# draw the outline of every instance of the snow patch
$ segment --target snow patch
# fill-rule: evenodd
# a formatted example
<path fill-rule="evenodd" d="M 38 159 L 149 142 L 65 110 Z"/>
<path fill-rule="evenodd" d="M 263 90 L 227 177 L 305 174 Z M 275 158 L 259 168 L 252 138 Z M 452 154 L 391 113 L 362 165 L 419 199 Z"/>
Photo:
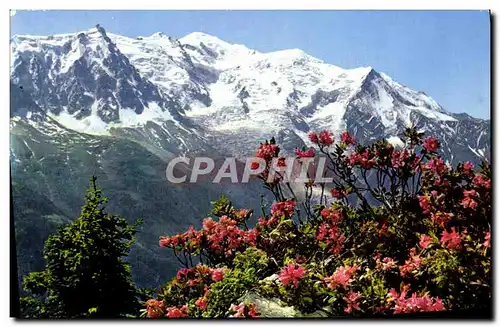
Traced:
<path fill-rule="evenodd" d="M 387 142 L 388 142 L 394 146 L 397 147 L 404 147 L 405 144 L 404 143 L 399 137 L 395 136 L 390 136 L 392 137 L 387 138 Z"/>

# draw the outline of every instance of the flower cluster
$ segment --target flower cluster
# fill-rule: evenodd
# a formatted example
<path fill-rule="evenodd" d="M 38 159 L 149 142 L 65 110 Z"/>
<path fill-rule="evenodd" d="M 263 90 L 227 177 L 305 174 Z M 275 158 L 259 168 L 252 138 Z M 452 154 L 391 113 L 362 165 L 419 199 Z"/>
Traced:
<path fill-rule="evenodd" d="M 296 153 L 297 157 L 302 158 L 313 158 L 315 156 L 315 152 L 313 148 L 311 148 L 306 151 L 301 151 L 303 150 L 296 149 Z"/>
<path fill-rule="evenodd" d="M 443 246 L 449 249 L 457 249 L 460 245 L 462 240 L 460 235 L 457 231 L 456 233 L 455 227 L 451 227 L 451 232 L 449 232 L 445 230 L 442 232 L 441 242 Z"/>
<path fill-rule="evenodd" d="M 347 288 L 352 280 L 352 276 L 359 268 L 359 266 L 355 265 L 353 266 L 339 267 L 332 275 L 328 277 L 324 280 L 328 287 L 332 289 L 334 289 L 340 286 Z"/>
<path fill-rule="evenodd" d="M 318 230 L 316 234 L 316 239 L 323 242 L 328 245 L 332 253 L 337 254 L 343 249 L 343 243 L 346 237 L 340 232 L 339 223 L 342 219 L 342 213 L 336 209 L 326 208 L 321 211 L 321 215 L 324 221 L 320 224 Z"/>
<path fill-rule="evenodd" d="M 441 311 L 445 310 L 442 300 L 437 297 L 435 298 L 430 297 L 427 295 L 419 296 L 414 292 L 411 297 L 407 297 L 408 289 L 403 287 L 403 289 L 400 294 L 393 288 L 389 292 L 388 297 L 389 301 L 393 302 L 394 308 L 394 314 L 406 313 L 419 312 L 428 312 Z"/>
<path fill-rule="evenodd" d="M 287 201 L 278 202 L 273 204 L 271 207 L 271 215 L 274 217 L 280 217 L 284 216 L 291 217 L 293 214 L 295 210 L 296 205 L 296 201 L 291 200 L 287 200 Z"/>
<path fill-rule="evenodd" d="M 171 307 L 167 308 L 167 317 L 170 318 L 180 318 L 187 317 L 188 315 L 188 307 L 187 305 L 183 305 L 183 306 L 179 308 L 177 307 Z"/>
<path fill-rule="evenodd" d="M 280 275 L 279 277 L 281 282 L 285 287 L 289 284 L 293 284 L 295 288 L 299 288 L 299 281 L 303 278 L 305 274 L 305 270 L 304 268 L 300 266 L 296 266 L 295 264 L 290 264 L 281 269 Z"/>
<path fill-rule="evenodd" d="M 340 137 L 341 141 L 345 143 L 347 145 L 352 145 L 356 143 L 356 141 L 355 137 L 350 134 L 350 133 L 346 131 L 342 133 L 341 133 Z"/>
<path fill-rule="evenodd" d="M 172 236 L 160 236 L 160 246 L 172 248 L 177 251 L 184 251 L 187 253 L 194 253 L 200 249 L 201 244 L 208 244 L 204 249 L 212 253 L 230 255 L 235 253 L 239 248 L 255 245 L 258 233 L 256 229 L 251 229 L 247 230 L 241 229 L 238 225 L 238 221 L 225 215 L 216 221 L 211 218 L 206 218 L 203 222 L 203 228 L 198 231 L 191 227 L 186 233 L 179 234 Z M 236 213 L 241 215 L 241 212 Z M 246 219 L 249 217 L 245 215 Z"/>
<path fill-rule="evenodd" d="M 326 130 L 320 132 L 319 135 L 313 132 L 311 132 L 308 134 L 310 141 L 316 144 L 323 146 L 329 146 L 333 144 L 334 142 L 334 137 L 333 137 L 331 132 Z"/>
<path fill-rule="evenodd" d="M 233 313 L 228 317 L 239 318 L 243 318 L 248 317 L 253 318 L 257 318 L 259 315 L 254 304 L 246 305 L 245 303 L 241 303 L 237 305 L 232 304 L 229 311 Z"/>
<path fill-rule="evenodd" d="M 410 255 L 408 259 L 405 262 L 405 264 L 399 267 L 401 276 L 405 277 L 405 276 L 413 274 L 414 272 L 418 271 L 421 265 L 422 261 L 419 255 L 416 254 L 416 250 L 417 249 L 413 248 L 410 251 Z"/>

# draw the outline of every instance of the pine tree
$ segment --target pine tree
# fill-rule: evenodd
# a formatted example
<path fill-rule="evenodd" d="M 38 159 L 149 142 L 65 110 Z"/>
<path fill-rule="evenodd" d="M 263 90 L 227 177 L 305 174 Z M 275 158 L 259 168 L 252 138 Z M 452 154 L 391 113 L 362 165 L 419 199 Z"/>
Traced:
<path fill-rule="evenodd" d="M 91 178 L 91 186 L 86 195 L 86 201 L 78 218 L 68 225 L 59 227 L 57 232 L 49 237 L 45 243 L 44 256 L 47 265 L 44 271 L 30 273 L 24 280 L 24 288 L 36 297 L 21 299 L 25 317 L 71 318 L 92 317 L 120 317 L 138 312 L 137 292 L 131 279 L 130 266 L 121 258 L 128 255 L 130 248 L 136 239 L 134 239 L 140 219 L 132 226 L 123 218 L 107 214 L 105 210 L 108 199 L 104 197 L 96 184 L 96 176 Z"/>

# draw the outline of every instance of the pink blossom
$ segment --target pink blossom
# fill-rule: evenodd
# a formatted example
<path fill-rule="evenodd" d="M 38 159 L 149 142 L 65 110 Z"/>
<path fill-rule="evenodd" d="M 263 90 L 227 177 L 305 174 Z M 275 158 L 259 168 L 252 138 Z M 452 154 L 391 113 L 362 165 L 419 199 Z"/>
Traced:
<path fill-rule="evenodd" d="M 292 200 L 288 200 L 286 201 L 274 203 L 271 207 L 271 214 L 274 216 L 282 216 L 286 214 L 289 216 L 292 216 L 294 212 L 296 206 L 296 202 Z"/>
<path fill-rule="evenodd" d="M 334 139 L 331 132 L 326 130 L 321 132 L 320 131 L 319 138 L 320 144 L 324 145 L 328 145 L 326 146 L 333 144 L 334 140 Z"/>
<path fill-rule="evenodd" d="M 320 213 L 323 218 L 328 221 L 334 224 L 336 224 L 342 219 L 342 215 L 340 211 L 335 209 L 328 208 L 324 208 Z"/>
<path fill-rule="evenodd" d="M 275 157 L 277 157 L 280 150 L 278 146 L 276 144 L 262 143 L 259 148 L 256 154 L 256 157 L 266 159 L 264 160 L 269 160 Z"/>
<path fill-rule="evenodd" d="M 420 238 L 419 245 L 422 249 L 426 249 L 432 242 L 432 238 L 430 236 L 426 235 L 422 235 Z"/>
<path fill-rule="evenodd" d="M 407 290 L 403 290 L 400 295 L 395 289 L 391 289 L 388 294 L 388 297 L 391 302 L 394 303 L 394 314 L 404 313 L 421 312 L 428 312 L 441 311 L 446 310 L 442 301 L 439 297 L 433 298 L 427 295 L 419 296 L 414 292 L 411 297 L 407 298 Z"/>
<path fill-rule="evenodd" d="M 195 306 L 199 308 L 200 310 L 205 311 L 207 307 L 208 303 L 208 302 L 205 298 L 201 297 L 197 299 L 195 303 Z"/>
<path fill-rule="evenodd" d="M 361 155 L 359 153 L 355 152 L 354 152 L 349 156 L 348 163 L 349 161 L 349 165 L 354 166 L 360 163 L 361 161 Z"/>
<path fill-rule="evenodd" d="M 203 229 L 209 231 L 213 229 L 216 225 L 216 222 L 211 218 L 205 218 L 203 221 Z"/>
<path fill-rule="evenodd" d="M 410 250 L 410 254 L 409 259 L 406 260 L 404 265 L 400 266 L 400 275 L 404 277 L 413 273 L 420 268 L 421 264 L 421 258 L 417 255 L 416 254 L 416 250 L 417 249 L 413 248 Z"/>
<path fill-rule="evenodd" d="M 453 216 L 453 214 L 451 213 L 438 212 L 434 213 L 431 213 L 431 221 L 436 225 L 444 227 L 447 222 L 450 221 Z"/>
<path fill-rule="evenodd" d="M 423 141 L 423 145 L 422 146 L 426 151 L 431 152 L 436 152 L 440 145 L 438 140 L 434 137 L 433 136 L 429 136 Z"/>
<path fill-rule="evenodd" d="M 316 235 L 316 239 L 320 241 L 322 241 L 326 236 L 328 232 L 328 229 L 327 224 L 323 223 L 320 226 L 318 231 Z"/>
<path fill-rule="evenodd" d="M 299 281 L 304 277 L 305 273 L 305 269 L 301 266 L 295 267 L 297 266 L 293 264 L 289 264 L 283 268 L 282 269 L 280 273 L 280 280 L 283 285 L 286 286 L 291 283 L 293 283 L 294 287 L 298 289 Z"/>
<path fill-rule="evenodd" d="M 315 143 L 316 145 L 319 141 L 318 136 L 317 134 L 313 132 L 309 132 L 308 136 L 311 142 Z"/>
<path fill-rule="evenodd" d="M 424 214 L 426 214 L 430 213 L 431 205 L 430 197 L 428 195 L 425 195 L 421 196 L 417 196 L 418 200 L 419 200 L 419 204 L 422 209 Z"/>
<path fill-rule="evenodd" d="M 253 161 L 251 163 L 251 170 L 256 170 L 260 168 L 260 166 L 259 162 Z"/>
<path fill-rule="evenodd" d="M 445 229 L 442 233 L 441 241 L 443 245 L 450 249 L 456 249 L 460 246 L 461 242 L 461 238 L 458 232 L 456 232 L 455 227 L 451 227 L 451 232 L 447 232 Z"/>
<path fill-rule="evenodd" d="M 346 143 L 347 145 L 354 144 L 355 144 L 355 137 L 351 135 L 350 134 L 350 133 L 346 131 L 342 133 L 341 133 L 340 137 L 342 142 Z"/>
<path fill-rule="evenodd" d="M 464 208 L 468 208 L 475 209 L 477 208 L 478 204 L 474 199 L 470 198 L 464 198 L 461 203 Z"/>
<path fill-rule="evenodd" d="M 310 149 L 306 151 L 301 151 L 303 150 L 296 149 L 296 155 L 300 158 L 311 158 L 315 156 L 315 153 L 313 148 L 310 148 Z"/>
<path fill-rule="evenodd" d="M 346 303 L 347 301 L 347 307 L 343 310 L 348 314 L 352 312 L 353 309 L 360 310 L 361 310 L 357 302 L 361 296 L 362 295 L 358 292 L 349 291 L 348 296 L 343 298 Z"/>
<path fill-rule="evenodd" d="M 439 158 L 437 159 L 432 159 L 427 162 L 428 163 L 424 165 L 424 168 L 430 171 L 439 176 L 443 175 L 443 174 L 449 170 L 448 166 L 446 164 L 443 159 Z"/>
<path fill-rule="evenodd" d="M 488 178 L 481 174 L 475 174 L 472 183 L 477 187 L 483 187 L 489 189 L 491 188 L 491 179 Z"/>
<path fill-rule="evenodd" d="M 254 318 L 258 317 L 258 313 L 254 304 L 249 305 L 248 308 L 247 307 L 244 303 L 241 303 L 237 305 L 232 304 L 229 310 L 235 313 L 229 316 L 235 318 L 245 318 L 245 309 L 247 308 L 248 310 L 248 316 Z"/>
<path fill-rule="evenodd" d="M 237 305 L 232 304 L 230 308 L 231 311 L 236 312 L 229 317 L 241 318 L 245 317 L 244 313 L 245 307 L 244 303 L 241 303 Z"/>
<path fill-rule="evenodd" d="M 188 313 L 188 309 L 187 305 L 185 305 L 180 308 L 180 309 L 176 307 L 171 307 L 167 308 L 167 317 L 170 318 L 179 318 L 186 317 Z"/>
<path fill-rule="evenodd" d="M 377 267 L 382 269 L 384 271 L 388 271 L 392 269 L 397 266 L 397 264 L 395 260 L 389 257 L 385 257 L 381 262 L 380 259 L 377 258 Z"/>
<path fill-rule="evenodd" d="M 171 245 L 172 243 L 172 241 L 170 237 L 168 237 L 162 236 L 161 238 L 160 236 L 159 242 L 159 246 L 162 247 L 167 247 Z"/>
<path fill-rule="evenodd" d="M 249 307 L 248 312 L 248 316 L 252 318 L 257 318 L 259 314 L 257 311 L 256 306 L 255 304 L 251 304 Z"/>
<path fill-rule="evenodd" d="M 470 173 L 474 169 L 474 165 L 468 161 L 466 162 L 464 162 L 462 167 L 464 172 L 466 173 Z"/>
<path fill-rule="evenodd" d="M 146 302 L 146 306 L 147 316 L 149 318 L 154 318 L 152 319 L 159 318 L 163 316 L 164 316 L 164 302 L 162 301 L 157 300 L 153 299 L 151 299 Z"/>
<path fill-rule="evenodd" d="M 394 150 L 392 154 L 391 163 L 393 168 L 400 168 L 405 166 L 407 161 L 409 157 L 409 153 L 407 149 L 404 149 L 404 151 Z"/>
<path fill-rule="evenodd" d="M 352 275 L 359 267 L 355 265 L 356 266 L 352 266 L 340 267 L 336 270 L 332 276 L 325 278 L 325 282 L 327 283 L 329 288 L 335 289 L 337 286 L 341 286 L 345 288 L 348 286 L 351 281 L 351 277 Z"/>
<path fill-rule="evenodd" d="M 490 232 L 486 232 L 485 235 L 485 240 L 483 244 L 486 248 L 490 248 L 491 246 L 491 234 Z"/>
<path fill-rule="evenodd" d="M 224 277 L 224 269 L 222 268 L 216 268 L 218 269 L 213 269 L 211 273 L 211 277 L 214 282 L 216 282 L 221 281 Z"/>

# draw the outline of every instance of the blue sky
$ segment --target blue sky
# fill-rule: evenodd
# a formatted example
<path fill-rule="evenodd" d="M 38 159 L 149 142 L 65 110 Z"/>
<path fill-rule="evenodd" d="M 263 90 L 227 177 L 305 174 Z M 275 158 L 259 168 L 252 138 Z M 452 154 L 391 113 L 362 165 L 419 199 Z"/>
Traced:
<path fill-rule="evenodd" d="M 343 68 L 353 68 L 361 66 L 372 66 L 377 70 L 386 73 L 397 81 L 414 89 L 425 92 L 448 110 L 454 112 L 466 112 L 476 117 L 490 118 L 490 21 L 488 11 L 18 11 L 11 18 L 11 35 L 18 34 L 45 35 L 74 32 L 88 29 L 99 23 L 109 32 L 133 37 L 149 35 L 159 31 L 174 37 L 181 37 L 191 32 L 199 31 L 214 35 L 231 43 L 239 43 L 262 52 L 293 48 L 299 48 L 314 56 Z"/>

